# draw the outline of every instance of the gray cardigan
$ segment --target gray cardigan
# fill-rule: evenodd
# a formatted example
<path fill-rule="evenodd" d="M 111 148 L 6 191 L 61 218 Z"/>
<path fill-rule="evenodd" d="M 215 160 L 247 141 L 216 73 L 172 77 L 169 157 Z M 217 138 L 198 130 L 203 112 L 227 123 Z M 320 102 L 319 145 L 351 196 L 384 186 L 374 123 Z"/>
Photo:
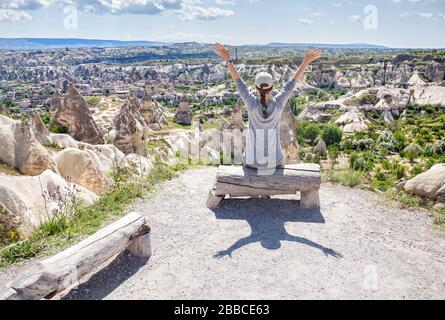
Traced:
<path fill-rule="evenodd" d="M 248 112 L 249 120 L 248 130 L 246 142 L 246 146 L 243 158 L 245 165 L 257 168 L 274 168 L 284 164 L 284 156 L 281 145 L 280 136 L 280 131 L 281 117 L 284 107 L 295 89 L 297 82 L 293 77 L 283 88 L 280 92 L 271 99 L 268 106 L 268 116 L 265 120 L 262 113 L 262 105 L 260 101 L 248 88 L 245 82 L 241 78 L 235 82 L 240 95 L 246 106 Z"/>

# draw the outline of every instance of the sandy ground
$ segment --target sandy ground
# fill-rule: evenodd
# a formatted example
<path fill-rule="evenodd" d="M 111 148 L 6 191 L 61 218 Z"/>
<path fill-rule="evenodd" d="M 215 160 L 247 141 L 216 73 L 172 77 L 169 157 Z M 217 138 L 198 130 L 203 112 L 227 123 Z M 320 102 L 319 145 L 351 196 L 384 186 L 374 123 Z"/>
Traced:
<path fill-rule="evenodd" d="M 321 187 L 321 210 L 303 210 L 298 208 L 297 197 L 283 197 L 271 199 L 225 200 L 219 209 L 212 211 L 205 207 L 206 197 L 216 175 L 215 168 L 188 171 L 177 179 L 167 182 L 155 197 L 134 205 L 135 210 L 147 215 L 152 229 L 152 242 L 154 254 L 149 260 L 139 259 L 127 253 L 121 254 L 107 267 L 69 293 L 64 299 L 335 299 L 445 299 L 445 235 L 433 228 L 432 219 L 423 211 L 412 211 L 389 208 L 378 195 L 370 192 L 326 184 Z M 11 272 L 0 274 L 0 282 L 12 277 Z"/>

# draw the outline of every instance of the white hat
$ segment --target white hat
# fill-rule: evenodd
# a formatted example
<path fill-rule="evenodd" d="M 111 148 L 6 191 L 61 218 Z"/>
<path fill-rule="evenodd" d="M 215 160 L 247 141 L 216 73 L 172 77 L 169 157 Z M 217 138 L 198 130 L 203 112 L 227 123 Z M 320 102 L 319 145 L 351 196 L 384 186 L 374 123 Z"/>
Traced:
<path fill-rule="evenodd" d="M 267 84 L 267 87 L 262 86 L 264 87 L 261 89 L 267 89 L 265 90 L 272 88 L 273 84 L 273 76 L 266 72 L 261 72 L 257 74 L 255 82 L 256 87 L 261 88 L 261 85 L 266 84 Z"/>

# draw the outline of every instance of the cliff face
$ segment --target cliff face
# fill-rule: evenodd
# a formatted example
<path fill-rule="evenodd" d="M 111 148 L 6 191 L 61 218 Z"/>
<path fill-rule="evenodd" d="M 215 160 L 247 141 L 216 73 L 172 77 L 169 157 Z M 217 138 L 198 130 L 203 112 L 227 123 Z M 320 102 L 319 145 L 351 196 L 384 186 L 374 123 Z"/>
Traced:
<path fill-rule="evenodd" d="M 71 83 L 68 87 L 66 95 L 63 96 L 56 92 L 51 101 L 50 108 L 51 126 L 57 125 L 66 128 L 67 132 L 76 140 L 82 141 L 93 144 L 100 144 L 104 142 L 103 138 L 92 116 L 87 103 L 83 97 L 79 93 Z"/>

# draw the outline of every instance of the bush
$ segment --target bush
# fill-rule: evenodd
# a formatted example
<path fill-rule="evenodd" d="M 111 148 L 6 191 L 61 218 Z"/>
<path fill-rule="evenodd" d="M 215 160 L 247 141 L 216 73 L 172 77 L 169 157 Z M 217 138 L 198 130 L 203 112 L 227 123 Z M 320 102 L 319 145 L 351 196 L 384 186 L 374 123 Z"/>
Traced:
<path fill-rule="evenodd" d="M 405 177 L 405 167 L 402 165 L 397 163 L 397 164 L 394 165 L 393 173 L 396 177 L 396 178 L 400 180 L 401 179 Z"/>
<path fill-rule="evenodd" d="M 309 124 L 305 126 L 303 130 L 303 136 L 306 140 L 310 140 L 312 145 L 319 135 L 321 131 L 319 127 L 317 125 L 313 124 Z"/>
<path fill-rule="evenodd" d="M 407 139 L 403 132 L 401 131 L 395 131 L 393 134 L 393 138 L 394 138 L 396 142 L 395 147 L 396 151 L 400 152 L 406 147 L 406 143 Z"/>
<path fill-rule="evenodd" d="M 68 133 L 68 132 L 67 128 L 66 128 L 62 126 L 56 125 L 52 125 L 49 130 L 50 130 L 51 133 L 60 134 L 64 134 Z"/>
<path fill-rule="evenodd" d="M 423 150 L 419 145 L 412 143 L 403 150 L 403 155 L 408 158 L 411 162 L 418 157 L 423 153 Z"/>
<path fill-rule="evenodd" d="M 342 133 L 341 129 L 337 126 L 336 125 L 329 124 L 325 126 L 324 127 L 321 136 L 323 140 L 324 140 L 327 146 L 329 146 L 335 144 L 340 143 L 342 139 Z"/>
<path fill-rule="evenodd" d="M 347 186 L 351 187 L 355 187 L 360 185 L 363 183 L 363 179 L 364 179 L 363 175 L 357 172 L 353 171 L 330 171 L 327 175 L 327 180 L 331 182 L 338 183 Z"/>

